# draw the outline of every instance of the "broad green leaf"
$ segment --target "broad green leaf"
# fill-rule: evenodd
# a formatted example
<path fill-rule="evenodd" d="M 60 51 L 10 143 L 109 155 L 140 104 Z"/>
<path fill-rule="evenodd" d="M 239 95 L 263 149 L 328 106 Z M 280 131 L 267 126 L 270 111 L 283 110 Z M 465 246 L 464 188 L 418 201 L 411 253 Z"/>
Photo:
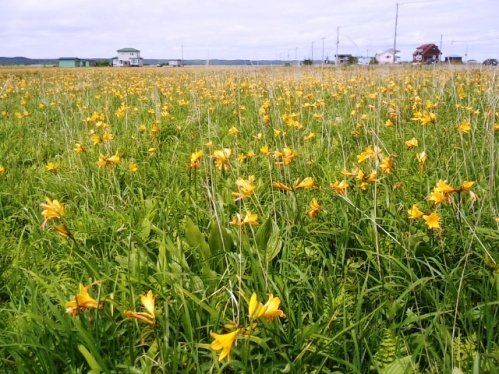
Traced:
<path fill-rule="evenodd" d="M 267 344 L 265 340 L 259 337 L 254 335 L 251 335 L 247 338 L 251 341 L 259 345 L 266 350 L 270 350 L 270 348 Z"/>
<path fill-rule="evenodd" d="M 152 226 L 151 222 L 148 217 L 146 217 L 142 220 L 140 236 L 143 241 L 145 241 L 149 238 L 151 231 Z"/>
<path fill-rule="evenodd" d="M 268 240 L 266 248 L 265 255 L 266 262 L 269 262 L 273 260 L 281 251 L 283 246 L 283 242 L 280 233 L 280 231 L 274 229 Z"/>
<path fill-rule="evenodd" d="M 393 362 L 378 372 L 381 374 L 408 374 L 413 372 L 412 356 L 408 356 L 401 358 L 397 359 Z"/>
<path fill-rule="evenodd" d="M 186 240 L 189 245 L 193 247 L 198 248 L 204 260 L 208 260 L 211 257 L 210 248 L 198 226 L 193 223 L 191 219 L 187 217 L 185 225 L 185 232 Z"/>
<path fill-rule="evenodd" d="M 229 232 L 223 227 L 219 226 L 216 220 L 213 220 L 210 225 L 210 232 L 208 240 L 210 251 L 213 254 L 227 252 L 231 252 L 233 244 L 232 238 Z"/>
<path fill-rule="evenodd" d="M 272 233 L 273 226 L 272 219 L 269 217 L 258 229 L 256 232 L 255 237 L 255 241 L 259 250 L 264 252 L 267 248 L 267 247 L 270 237 Z"/>
<path fill-rule="evenodd" d="M 79 351 L 81 352 L 88 364 L 90 368 L 91 369 L 89 373 L 94 374 L 98 374 L 102 372 L 102 369 L 95 358 L 93 356 L 87 349 L 86 347 L 80 344 L 78 347 Z"/>

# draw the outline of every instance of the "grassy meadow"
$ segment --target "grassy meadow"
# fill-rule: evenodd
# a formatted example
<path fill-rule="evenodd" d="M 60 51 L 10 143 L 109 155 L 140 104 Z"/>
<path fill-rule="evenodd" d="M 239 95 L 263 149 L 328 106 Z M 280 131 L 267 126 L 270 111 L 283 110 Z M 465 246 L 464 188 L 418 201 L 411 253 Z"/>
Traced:
<path fill-rule="evenodd" d="M 92 69 L 0 68 L 0 372 L 39 373 L 218 373 L 223 372 L 298 373 L 499 373 L 499 152 L 499 121 L 497 69 L 433 66 L 384 68 L 376 67 L 319 68 L 293 67 Z"/>

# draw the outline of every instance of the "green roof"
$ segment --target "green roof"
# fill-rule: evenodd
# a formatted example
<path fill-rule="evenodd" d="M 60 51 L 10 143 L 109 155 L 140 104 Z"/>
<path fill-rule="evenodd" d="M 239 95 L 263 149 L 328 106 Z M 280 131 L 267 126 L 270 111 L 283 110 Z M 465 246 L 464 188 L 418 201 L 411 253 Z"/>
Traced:
<path fill-rule="evenodd" d="M 140 52 L 140 51 L 134 48 L 124 48 L 117 50 L 117 52 Z"/>

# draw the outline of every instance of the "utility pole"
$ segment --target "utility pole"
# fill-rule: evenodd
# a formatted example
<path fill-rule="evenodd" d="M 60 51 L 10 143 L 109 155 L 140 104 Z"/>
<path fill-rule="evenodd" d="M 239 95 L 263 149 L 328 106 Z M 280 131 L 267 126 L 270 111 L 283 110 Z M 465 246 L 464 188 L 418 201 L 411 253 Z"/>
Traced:
<path fill-rule="evenodd" d="M 337 67 L 339 63 L 339 55 L 338 57 L 339 49 L 339 25 L 337 28 L 336 51 L 335 58 L 335 66 Z"/>
<path fill-rule="evenodd" d="M 313 65 L 314 57 L 314 43 L 312 40 L 311 47 L 311 59 Z"/>
<path fill-rule="evenodd" d="M 440 43 L 439 48 L 440 52 L 439 57 L 439 62 L 442 62 L 442 57 L 441 59 L 442 53 L 442 46 L 443 34 L 441 34 L 440 39 Z"/>
<path fill-rule="evenodd" d="M 322 65 L 324 65 L 324 47 L 325 37 L 320 38 L 322 39 Z"/>
<path fill-rule="evenodd" d="M 396 49 L 397 43 L 396 45 L 397 33 L 398 15 L 398 13 L 399 3 L 396 3 L 396 8 L 395 27 L 394 37 L 393 54 L 393 63 L 396 63 Z"/>

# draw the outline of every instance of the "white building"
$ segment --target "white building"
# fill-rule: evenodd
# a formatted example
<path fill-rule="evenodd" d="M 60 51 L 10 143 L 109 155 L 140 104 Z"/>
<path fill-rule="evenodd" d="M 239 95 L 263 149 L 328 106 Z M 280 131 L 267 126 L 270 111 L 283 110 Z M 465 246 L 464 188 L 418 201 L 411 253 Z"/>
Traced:
<path fill-rule="evenodd" d="M 391 48 L 381 53 L 377 53 L 375 57 L 376 61 L 380 64 L 391 64 L 399 62 L 400 57 L 396 54 L 400 52 L 399 50 L 395 50 Z"/>
<path fill-rule="evenodd" d="M 140 55 L 140 50 L 132 48 L 124 48 L 117 50 L 118 56 L 113 58 L 112 65 L 116 67 L 138 67 L 143 66 L 143 59 Z"/>
<path fill-rule="evenodd" d="M 169 60 L 168 65 L 172 67 L 182 67 L 183 65 L 183 61 L 179 59 L 175 59 L 173 60 Z"/>

